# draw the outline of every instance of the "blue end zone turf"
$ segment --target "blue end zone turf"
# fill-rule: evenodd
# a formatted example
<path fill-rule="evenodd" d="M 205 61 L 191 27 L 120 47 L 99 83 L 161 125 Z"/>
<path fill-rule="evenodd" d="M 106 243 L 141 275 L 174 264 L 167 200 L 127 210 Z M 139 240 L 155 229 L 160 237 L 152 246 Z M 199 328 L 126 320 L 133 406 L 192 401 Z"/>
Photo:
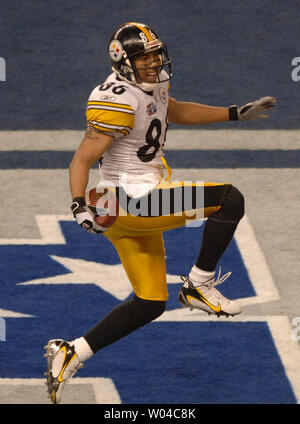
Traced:
<path fill-rule="evenodd" d="M 101 353 L 92 366 L 107 369 L 107 376 L 112 376 L 123 403 L 201 403 L 205 404 L 218 403 L 222 404 L 231 403 L 295 403 L 295 399 L 289 383 L 283 371 L 281 362 L 278 356 L 266 323 L 168 323 L 152 323 L 144 333 L 138 332 L 129 336 L 127 342 L 123 341 Z"/>
<path fill-rule="evenodd" d="M 80 372 L 80 377 L 112 377 L 123 403 L 296 403 L 295 398 L 275 347 L 267 324 L 262 322 L 210 322 L 208 317 L 208 322 L 154 322 L 97 353 Z M 6 318 L 7 332 L 7 341 L 1 343 L 0 360 L 2 365 L 0 377 L 42 378 L 46 363 L 43 357 L 43 346 L 51 337 L 71 339 L 82 335 L 119 303 L 118 299 L 94 285 L 16 285 L 29 280 L 64 274 L 68 275 L 69 271 L 50 257 L 52 255 L 96 261 L 106 264 L 118 264 L 119 260 L 113 247 L 105 238 L 85 233 L 73 222 L 63 221 L 61 226 L 66 239 L 66 245 L 26 246 L 0 245 L 0 253 L 3 260 L 1 264 L 1 293 L 0 308 L 31 314 L 35 318 Z M 187 272 L 193 264 L 200 245 L 202 228 L 184 228 L 165 233 L 168 273 L 176 275 Z M 224 272 L 234 271 L 233 275 L 222 287 L 223 294 L 234 297 L 256 296 L 236 244 L 233 239 L 221 262 Z M 169 284 L 170 299 L 168 303 L 168 310 L 178 308 L 177 295 L 180 284 Z"/>

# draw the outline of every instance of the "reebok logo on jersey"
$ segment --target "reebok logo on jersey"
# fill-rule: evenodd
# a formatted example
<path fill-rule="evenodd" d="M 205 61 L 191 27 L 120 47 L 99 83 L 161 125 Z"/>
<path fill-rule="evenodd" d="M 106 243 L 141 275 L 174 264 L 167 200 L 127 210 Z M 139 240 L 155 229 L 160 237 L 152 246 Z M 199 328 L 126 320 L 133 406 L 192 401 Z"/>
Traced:
<path fill-rule="evenodd" d="M 115 98 L 117 97 L 108 95 L 104 95 L 100 97 L 100 100 L 105 101 L 113 102 L 117 99 Z"/>

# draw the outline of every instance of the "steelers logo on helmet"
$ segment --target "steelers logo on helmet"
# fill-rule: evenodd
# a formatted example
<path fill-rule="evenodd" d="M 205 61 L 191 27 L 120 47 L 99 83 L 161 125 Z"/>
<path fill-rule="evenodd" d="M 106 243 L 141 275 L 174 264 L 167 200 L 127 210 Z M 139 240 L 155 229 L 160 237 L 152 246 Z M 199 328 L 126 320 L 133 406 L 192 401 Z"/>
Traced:
<path fill-rule="evenodd" d="M 118 62 L 122 59 L 123 53 L 123 48 L 121 42 L 118 40 L 115 39 L 111 41 L 109 45 L 109 52 L 110 56 L 113 61 Z"/>

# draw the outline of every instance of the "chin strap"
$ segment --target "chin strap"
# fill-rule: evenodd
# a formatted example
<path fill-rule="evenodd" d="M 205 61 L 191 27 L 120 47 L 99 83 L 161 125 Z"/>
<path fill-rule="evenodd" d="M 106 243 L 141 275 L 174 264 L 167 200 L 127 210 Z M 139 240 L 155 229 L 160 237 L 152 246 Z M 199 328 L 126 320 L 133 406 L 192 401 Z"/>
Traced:
<path fill-rule="evenodd" d="M 153 91 L 158 85 L 159 84 L 158 82 L 154 83 L 149 83 L 145 82 L 137 83 L 135 78 L 134 73 L 131 73 L 131 77 L 132 79 L 131 81 L 123 76 L 117 71 L 113 68 L 112 68 L 115 73 L 117 74 L 120 79 L 129 83 L 139 88 L 144 91 L 149 92 Z"/>

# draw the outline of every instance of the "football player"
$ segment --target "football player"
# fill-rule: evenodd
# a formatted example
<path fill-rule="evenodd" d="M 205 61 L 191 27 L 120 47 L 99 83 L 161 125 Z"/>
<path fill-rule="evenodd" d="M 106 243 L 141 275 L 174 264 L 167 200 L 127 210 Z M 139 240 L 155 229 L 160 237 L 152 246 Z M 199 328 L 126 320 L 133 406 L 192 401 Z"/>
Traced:
<path fill-rule="evenodd" d="M 174 182 L 170 179 L 170 170 L 165 160 L 163 151 L 168 123 L 195 125 L 234 120 L 249 120 L 266 117 L 264 111 L 274 106 L 277 101 L 272 97 L 265 97 L 242 106 L 218 107 L 179 101 L 169 95 L 171 72 L 171 61 L 166 46 L 155 31 L 145 24 L 131 22 L 123 25 L 114 32 L 108 44 L 108 51 L 113 71 L 104 82 L 93 90 L 87 104 L 87 128 L 83 139 L 70 165 L 70 189 L 73 201 L 71 208 L 78 223 L 83 229 L 93 233 L 103 233 L 114 245 L 134 290 L 134 297 L 120 304 L 84 335 L 72 341 L 52 338 L 46 346 L 48 365 L 47 378 L 48 390 L 52 402 L 57 403 L 61 400 L 64 385 L 86 361 L 99 350 L 123 337 L 160 316 L 164 311 L 168 297 L 163 232 L 185 225 L 187 220 L 201 217 L 206 219 L 201 247 L 188 276 L 184 277 L 178 298 L 183 307 L 197 308 L 210 314 L 233 316 L 242 312 L 238 303 L 223 296 L 215 287 L 229 277 L 230 272 L 223 276 L 215 274 L 218 262 L 232 238 L 239 222 L 244 214 L 244 197 L 238 189 L 229 183 L 199 182 L 192 183 Z M 90 169 L 95 162 L 100 160 L 101 184 L 113 191 L 118 200 L 120 214 L 112 227 L 106 228 L 97 223 L 94 210 L 87 204 L 85 198 Z M 169 176 L 164 178 L 165 169 L 169 172 Z"/>

